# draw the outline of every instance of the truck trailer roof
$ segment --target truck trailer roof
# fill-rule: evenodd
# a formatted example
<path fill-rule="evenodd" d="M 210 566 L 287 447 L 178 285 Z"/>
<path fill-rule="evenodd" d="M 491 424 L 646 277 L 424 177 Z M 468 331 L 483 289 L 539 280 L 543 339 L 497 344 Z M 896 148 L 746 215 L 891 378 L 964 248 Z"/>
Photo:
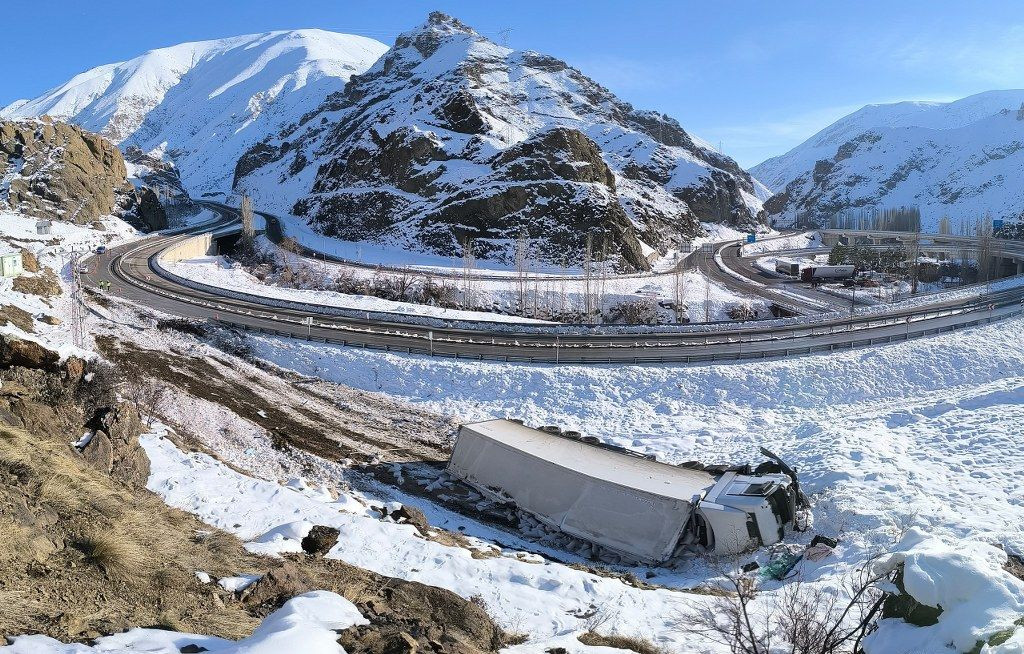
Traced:
<path fill-rule="evenodd" d="M 531 428 L 507 419 L 462 425 L 447 470 L 488 496 L 512 502 L 544 523 L 632 558 L 657 562 L 670 558 L 688 525 L 694 508 L 692 501 L 695 495 L 703 496 L 716 482 L 716 478 L 707 472 L 677 467 Z"/>
<path fill-rule="evenodd" d="M 496 419 L 463 426 L 497 443 L 592 478 L 668 498 L 691 501 L 695 495 L 701 495 L 715 484 L 716 478 L 708 472 L 680 467 L 647 459 L 531 428 L 510 420 Z"/>

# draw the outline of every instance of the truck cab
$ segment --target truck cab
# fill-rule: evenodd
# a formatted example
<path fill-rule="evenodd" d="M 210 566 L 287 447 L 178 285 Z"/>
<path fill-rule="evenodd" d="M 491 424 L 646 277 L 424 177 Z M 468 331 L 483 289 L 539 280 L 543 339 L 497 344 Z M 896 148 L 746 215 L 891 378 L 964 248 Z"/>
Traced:
<path fill-rule="evenodd" d="M 798 523 L 798 512 L 803 505 L 799 488 L 790 476 L 781 472 L 777 473 L 744 475 L 732 470 L 723 474 L 712 489 L 698 502 L 697 515 L 706 525 L 703 545 L 714 554 L 732 554 L 748 550 L 761 545 L 771 545 L 783 540 L 787 529 L 793 529 Z"/>

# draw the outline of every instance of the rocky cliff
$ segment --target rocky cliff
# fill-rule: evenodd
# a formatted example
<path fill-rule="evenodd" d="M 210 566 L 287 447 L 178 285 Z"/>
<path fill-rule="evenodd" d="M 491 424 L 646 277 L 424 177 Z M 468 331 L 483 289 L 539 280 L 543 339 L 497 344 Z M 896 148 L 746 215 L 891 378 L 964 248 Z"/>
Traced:
<path fill-rule="evenodd" d="M 457 256 L 468 239 L 473 241 L 476 256 L 511 261 L 515 239 L 527 234 L 540 258 L 553 263 L 579 263 L 589 233 L 597 248 L 605 241 L 623 270 L 647 269 L 642 243 L 665 250 L 702 233 L 701 220 L 746 227 L 755 224 L 767 191 L 734 163 L 689 135 L 673 118 L 635 109 L 566 63 L 536 52 L 517 52 L 494 44 L 454 18 L 434 12 L 425 24 L 399 36 L 393 47 L 367 71 L 281 133 L 249 149 L 235 168 L 235 189 L 253 195 L 262 207 L 302 217 L 320 233 L 347 240 L 366 240 L 411 249 Z"/>
<path fill-rule="evenodd" d="M 146 189 L 136 190 L 128 180 L 125 162 L 118 148 L 104 138 L 71 125 L 48 119 L 0 122 L 0 205 L 34 216 L 83 224 L 88 224 L 105 215 L 117 215 L 144 229 L 157 229 L 167 227 L 164 212 L 152 191 Z"/>

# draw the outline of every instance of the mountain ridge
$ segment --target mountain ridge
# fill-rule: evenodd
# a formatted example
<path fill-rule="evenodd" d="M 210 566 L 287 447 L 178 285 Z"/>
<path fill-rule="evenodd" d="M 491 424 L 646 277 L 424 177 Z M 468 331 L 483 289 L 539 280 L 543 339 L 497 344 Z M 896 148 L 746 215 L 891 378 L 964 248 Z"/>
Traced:
<path fill-rule="evenodd" d="M 665 251 L 701 233 L 700 220 L 752 227 L 769 192 L 732 161 L 693 139 L 675 120 L 656 112 L 637 110 L 565 62 L 534 51 L 515 51 L 489 41 L 458 20 L 436 11 L 420 26 L 402 34 L 380 60 L 293 127 L 252 148 L 238 163 L 236 186 L 276 212 L 302 216 L 319 232 L 347 240 L 368 240 L 447 253 L 461 251 L 463 239 L 473 239 L 480 256 L 509 259 L 519 233 L 554 244 L 539 256 L 557 263 L 559 258 L 581 259 L 587 232 L 610 234 L 615 252 L 630 269 L 647 268 L 641 242 Z"/>
<path fill-rule="evenodd" d="M 15 119 L 47 115 L 76 124 L 113 140 L 123 148 L 137 147 L 146 152 L 154 151 L 176 162 L 186 188 L 195 195 L 213 192 L 230 193 L 234 165 L 241 153 L 255 142 L 301 116 L 329 94 L 342 88 L 352 74 L 367 69 L 387 48 L 383 44 L 367 38 L 314 29 L 276 31 L 186 43 L 154 49 L 129 60 L 94 67 L 30 100 L 16 101 L 0 111 L 0 117 Z"/>
<path fill-rule="evenodd" d="M 764 205 L 769 215 L 787 222 L 799 214 L 825 216 L 849 209 L 866 210 L 908 206 L 921 208 L 924 225 L 934 227 L 941 218 L 948 215 L 954 222 L 967 223 L 985 215 L 1010 221 L 1019 217 L 1024 209 L 1024 192 L 1017 191 L 1013 182 L 1024 170 L 1024 120 L 1018 119 L 1018 110 L 1024 102 L 1024 89 L 983 92 L 951 102 L 906 102 L 866 106 L 828 126 L 791 151 L 750 168 L 751 173 L 778 192 Z"/>

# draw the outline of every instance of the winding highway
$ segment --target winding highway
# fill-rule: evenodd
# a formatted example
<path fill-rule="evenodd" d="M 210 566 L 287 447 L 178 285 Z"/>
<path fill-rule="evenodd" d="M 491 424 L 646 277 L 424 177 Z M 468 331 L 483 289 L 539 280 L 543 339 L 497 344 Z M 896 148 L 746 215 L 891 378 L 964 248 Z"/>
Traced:
<path fill-rule="evenodd" d="M 437 356 L 523 362 L 607 364 L 720 361 L 768 358 L 838 350 L 905 340 L 992 322 L 1022 313 L 1024 284 L 992 291 L 917 298 L 911 306 L 878 307 L 849 314 L 849 302 L 835 298 L 847 308 L 845 312 L 824 312 L 819 300 L 790 292 L 780 297 L 778 287 L 741 263 L 738 244 L 721 245 L 714 260 L 713 277 L 743 292 L 791 304 L 796 312 L 817 314 L 776 320 L 649 327 L 645 326 L 502 324 L 447 320 L 301 304 L 222 289 L 175 277 L 160 266 L 160 254 L 201 232 L 237 232 L 236 209 L 212 207 L 221 215 L 216 221 L 175 233 L 163 233 L 112 249 L 91 259 L 96 264 L 93 273 L 81 275 L 85 283 L 96 286 L 109 281 L 110 293 L 177 317 L 214 321 L 228 327 L 319 342 Z"/>

